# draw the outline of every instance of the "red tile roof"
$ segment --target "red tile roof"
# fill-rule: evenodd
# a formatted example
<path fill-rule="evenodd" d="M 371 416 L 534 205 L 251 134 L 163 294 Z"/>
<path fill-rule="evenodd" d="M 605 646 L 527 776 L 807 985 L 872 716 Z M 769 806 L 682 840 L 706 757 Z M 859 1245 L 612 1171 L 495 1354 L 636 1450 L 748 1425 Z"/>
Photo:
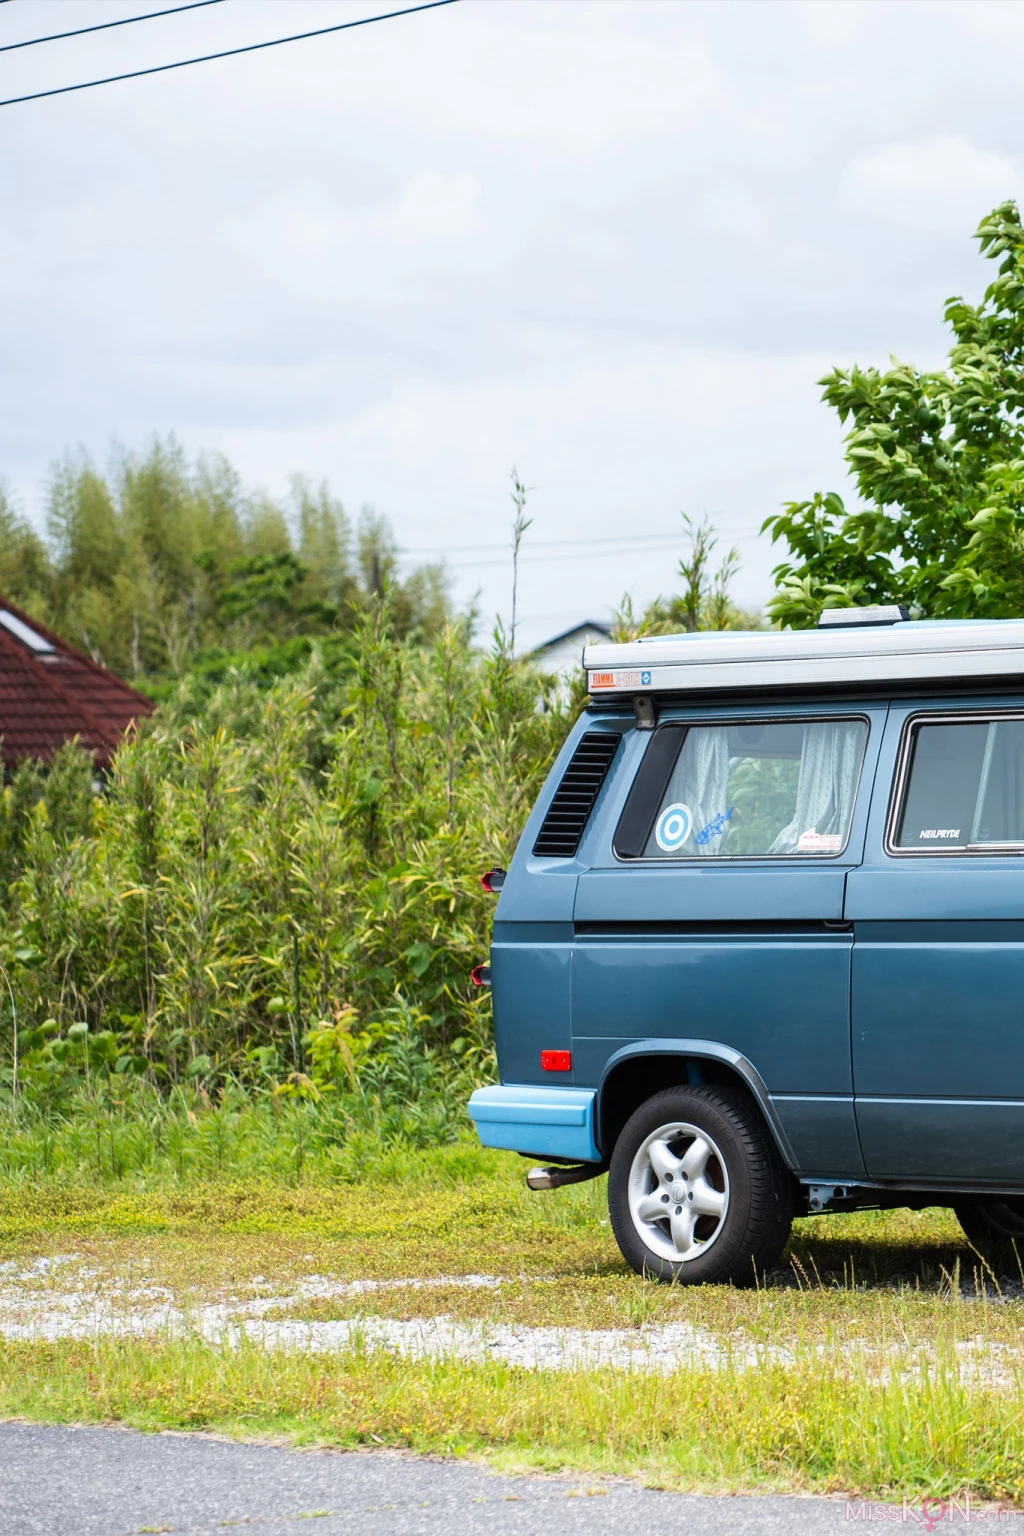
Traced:
<path fill-rule="evenodd" d="M 108 766 L 124 732 L 137 717 L 152 713 L 155 704 L 0 596 L 0 732 L 3 767 L 9 769 L 25 758 L 49 760 L 62 744 L 77 736 L 101 768 Z M 28 628 L 41 644 L 38 650 L 3 624 L 4 614 Z"/>

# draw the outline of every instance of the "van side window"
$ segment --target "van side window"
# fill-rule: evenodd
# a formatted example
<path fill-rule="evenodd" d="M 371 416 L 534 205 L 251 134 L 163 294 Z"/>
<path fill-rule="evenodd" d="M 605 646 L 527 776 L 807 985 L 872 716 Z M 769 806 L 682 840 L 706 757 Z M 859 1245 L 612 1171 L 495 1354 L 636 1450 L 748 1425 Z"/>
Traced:
<path fill-rule="evenodd" d="M 993 849 L 1024 845 L 1024 718 L 974 719 L 919 720 L 912 723 L 904 749 L 904 789 L 891 844 L 894 850 L 921 852 Z"/>
<path fill-rule="evenodd" d="M 867 722 L 859 720 L 756 722 L 700 726 L 667 725 L 655 733 L 616 830 L 614 849 L 620 858 L 678 859 L 719 857 L 834 856 L 842 852 L 848 836 L 867 736 Z M 644 773 L 648 760 L 660 769 L 658 777 Z M 677 749 L 667 762 L 669 742 Z"/>

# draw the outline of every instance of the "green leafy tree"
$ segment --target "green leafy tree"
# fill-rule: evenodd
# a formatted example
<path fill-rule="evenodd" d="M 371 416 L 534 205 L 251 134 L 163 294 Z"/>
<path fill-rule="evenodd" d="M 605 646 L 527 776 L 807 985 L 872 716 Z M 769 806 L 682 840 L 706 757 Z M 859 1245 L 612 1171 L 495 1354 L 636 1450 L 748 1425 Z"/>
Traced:
<path fill-rule="evenodd" d="M 301 588 L 306 571 L 294 553 L 289 550 L 280 553 L 241 556 L 229 563 L 228 570 L 229 583 L 219 593 L 219 611 L 226 624 L 242 625 L 239 644 L 250 644 L 259 639 L 275 638 L 290 629 L 294 632 L 304 619 L 310 619 L 321 628 L 330 626 L 337 617 L 337 611 L 326 604 L 303 604 L 295 595 Z"/>
<path fill-rule="evenodd" d="M 53 572 L 48 551 L 44 542 L 23 516 L 16 510 L 0 484 L 0 590 L 15 604 L 45 620 L 50 610 L 53 596 Z"/>
<path fill-rule="evenodd" d="M 173 437 L 153 440 L 143 452 L 118 451 L 106 476 L 82 454 L 66 456 L 52 470 L 47 491 L 46 538 L 37 533 L 0 487 L 0 591 L 100 662 L 160 693 L 186 672 L 212 673 L 216 682 L 232 667 L 246 666 L 265 680 L 306 666 L 314 637 L 326 639 L 340 655 L 364 613 L 389 591 L 397 633 L 428 639 L 442 632 L 451 615 L 444 568 L 428 564 L 401 575 L 396 541 L 386 520 L 365 508 L 355 536 L 341 504 L 323 483 L 317 489 L 298 476 L 285 503 L 246 489 L 234 468 L 217 453 L 190 460 Z"/>
<path fill-rule="evenodd" d="M 687 546 L 676 567 L 682 589 L 675 595 L 658 597 L 640 614 L 636 613 L 631 597 L 627 593 L 614 616 L 613 639 L 626 642 L 642 635 L 669 634 L 707 630 L 755 629 L 761 626 L 761 615 L 739 608 L 731 594 L 732 583 L 740 567 L 739 551 L 732 546 L 715 567 L 715 556 L 718 540 L 713 524 L 706 516 L 699 523 L 682 513 L 683 535 Z"/>
<path fill-rule="evenodd" d="M 796 627 L 812 626 L 824 607 L 900 602 L 924 618 L 1006 617 L 1024 614 L 1024 231 L 1016 203 L 1004 202 L 982 221 L 976 233 L 982 254 L 1000 265 L 977 307 L 956 296 L 947 302 L 944 315 L 955 336 L 946 370 L 926 373 L 894 359 L 891 369 L 836 368 L 822 380 L 824 399 L 847 424 L 846 458 L 862 507 L 849 511 L 835 491 L 790 504 L 764 524 L 774 540 L 785 540 L 791 556 L 774 570 L 779 588 L 768 606 L 773 620 Z"/>

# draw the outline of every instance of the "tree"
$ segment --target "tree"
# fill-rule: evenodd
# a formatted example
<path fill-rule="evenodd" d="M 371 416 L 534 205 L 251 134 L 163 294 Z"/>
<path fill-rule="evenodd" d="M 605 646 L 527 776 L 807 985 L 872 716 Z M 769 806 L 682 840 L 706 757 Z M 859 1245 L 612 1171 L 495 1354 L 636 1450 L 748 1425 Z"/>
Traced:
<path fill-rule="evenodd" d="M 682 592 L 670 597 L 659 596 L 638 616 L 635 612 L 631 596 L 627 593 L 614 616 L 613 637 L 619 641 L 627 641 L 642 635 L 671 634 L 684 631 L 754 629 L 761 627 L 761 615 L 738 608 L 731 595 L 731 585 L 740 567 L 740 553 L 734 546 L 729 549 L 716 570 L 712 572 L 712 561 L 718 540 L 713 524 L 706 516 L 699 523 L 682 513 L 683 531 L 688 547 L 678 564 L 678 574 L 682 582 Z"/>
<path fill-rule="evenodd" d="M 957 296 L 946 303 L 944 316 L 954 335 L 947 369 L 929 374 L 892 358 L 891 369 L 836 368 L 822 380 L 823 398 L 850 425 L 844 453 L 863 507 L 849 511 L 838 493 L 817 493 L 808 500 L 788 503 L 780 514 L 765 520 L 764 529 L 788 544 L 791 557 L 776 568 L 777 592 L 767 607 L 774 620 L 797 628 L 815 624 L 823 607 L 902 602 L 921 618 L 1009 617 L 1024 614 L 1024 228 L 1015 202 L 1004 202 L 982 221 L 976 233 L 984 257 L 999 262 L 998 273 L 976 308 Z"/>
<path fill-rule="evenodd" d="M 46 545 L 27 521 L 12 506 L 0 483 L 0 591 L 12 602 L 45 621 L 53 595 L 53 575 Z"/>
<path fill-rule="evenodd" d="M 305 664 L 312 636 L 326 637 L 337 650 L 385 590 L 391 594 L 397 633 L 429 639 L 442 632 L 451 615 L 444 567 L 420 566 L 401 579 L 397 545 L 387 521 L 365 508 L 354 551 L 352 530 L 342 506 L 325 484 L 314 490 L 302 477 L 294 478 L 289 506 L 247 489 L 232 466 L 220 455 L 208 453 L 192 464 L 172 436 L 153 440 L 143 452 L 118 451 L 108 477 L 97 471 L 83 454 L 67 456 L 52 468 L 47 495 L 47 539 L 43 539 L 0 489 L 0 592 L 117 672 L 148 679 L 147 687 L 198 669 L 222 671 L 245 660 L 240 653 L 258 645 L 257 669 L 274 675 Z"/>

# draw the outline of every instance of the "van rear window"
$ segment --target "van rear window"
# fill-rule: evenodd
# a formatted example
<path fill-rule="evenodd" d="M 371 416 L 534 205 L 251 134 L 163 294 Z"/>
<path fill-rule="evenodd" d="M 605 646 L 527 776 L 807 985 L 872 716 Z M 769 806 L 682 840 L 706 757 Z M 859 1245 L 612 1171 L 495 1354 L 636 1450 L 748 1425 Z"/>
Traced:
<path fill-rule="evenodd" d="M 752 722 L 701 726 L 667 725 L 655 733 L 619 822 L 613 847 L 620 858 L 675 859 L 722 857 L 834 856 L 842 852 L 848 838 L 867 735 L 865 720 Z"/>
<path fill-rule="evenodd" d="M 928 852 L 974 849 L 980 851 L 1024 844 L 1024 718 L 987 719 L 973 718 L 913 721 L 905 748 L 904 790 L 891 846 L 901 851 Z"/>

